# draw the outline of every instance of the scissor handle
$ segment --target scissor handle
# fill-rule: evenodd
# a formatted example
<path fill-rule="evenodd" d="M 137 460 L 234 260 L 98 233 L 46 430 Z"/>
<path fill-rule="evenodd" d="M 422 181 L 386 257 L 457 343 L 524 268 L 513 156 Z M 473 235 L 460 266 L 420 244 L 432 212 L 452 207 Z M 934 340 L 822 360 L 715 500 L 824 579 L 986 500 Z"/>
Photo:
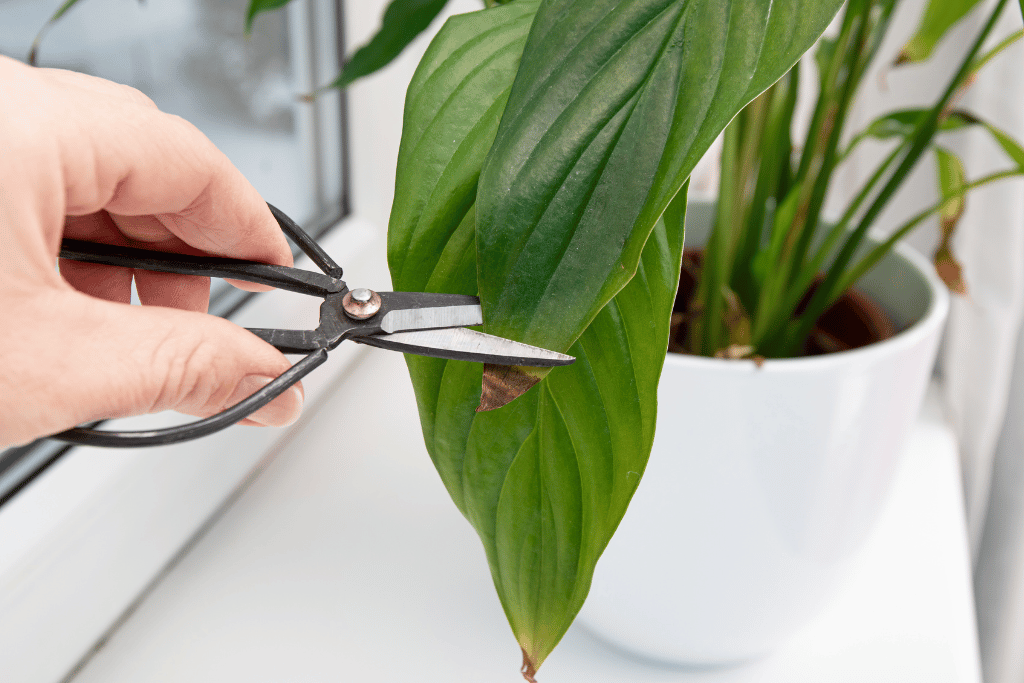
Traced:
<path fill-rule="evenodd" d="M 341 281 L 342 269 L 314 240 L 283 212 L 268 203 L 272 214 L 285 234 L 322 270 L 324 274 L 241 259 L 209 256 L 198 256 L 89 242 L 64 238 L 59 257 L 72 260 L 161 272 L 241 280 L 299 293 L 322 297 L 345 290 L 345 283 Z"/>
<path fill-rule="evenodd" d="M 327 360 L 327 350 L 319 349 L 305 357 L 279 376 L 247 398 L 217 414 L 207 418 L 174 427 L 154 430 L 120 431 L 108 431 L 85 428 L 74 428 L 47 437 L 54 439 L 80 445 L 123 448 L 166 445 L 193 440 L 208 435 L 239 422 L 267 404 Z"/>
<path fill-rule="evenodd" d="M 343 275 L 343 270 L 322 248 L 319 244 L 294 221 L 280 210 L 274 206 L 268 203 L 269 208 L 282 230 L 326 275 L 336 279 L 341 279 Z"/>
<path fill-rule="evenodd" d="M 313 239 L 285 214 L 272 205 L 267 204 L 281 229 L 325 274 L 238 259 L 162 252 L 66 239 L 62 243 L 60 258 L 168 273 L 237 279 L 304 294 L 324 297 L 344 291 L 347 287 L 341 279 L 342 269 Z M 47 437 L 74 444 L 105 447 L 136 447 L 165 445 L 193 440 L 213 433 L 240 421 L 266 405 L 327 360 L 327 349 L 312 340 L 313 331 L 254 330 L 260 338 L 270 335 L 282 351 L 308 353 L 302 360 L 247 398 L 211 417 L 164 429 L 129 431 L 107 431 L 88 428 L 74 428 Z"/>

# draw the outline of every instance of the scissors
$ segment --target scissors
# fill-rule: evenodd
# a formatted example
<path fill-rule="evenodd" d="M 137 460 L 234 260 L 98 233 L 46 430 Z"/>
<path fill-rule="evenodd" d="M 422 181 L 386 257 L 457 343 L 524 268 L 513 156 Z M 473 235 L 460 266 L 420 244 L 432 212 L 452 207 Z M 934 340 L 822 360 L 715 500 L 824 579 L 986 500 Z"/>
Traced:
<path fill-rule="evenodd" d="M 231 426 L 261 408 L 327 360 L 328 352 L 347 340 L 384 349 L 443 359 L 477 362 L 502 366 L 549 367 L 572 364 L 574 357 L 468 329 L 483 322 L 479 299 L 474 296 L 438 293 L 378 292 L 364 288 L 350 289 L 342 279 L 343 269 L 304 231 L 278 208 L 267 204 L 284 233 L 321 269 L 322 273 L 231 258 L 195 256 L 63 239 L 60 258 L 160 272 L 237 279 L 322 298 L 318 328 L 313 330 L 247 329 L 285 354 L 304 354 L 304 358 L 252 395 L 212 417 L 165 429 L 115 432 L 79 426 L 48 437 L 70 443 L 107 447 L 130 447 L 164 445 L 196 439 Z"/>

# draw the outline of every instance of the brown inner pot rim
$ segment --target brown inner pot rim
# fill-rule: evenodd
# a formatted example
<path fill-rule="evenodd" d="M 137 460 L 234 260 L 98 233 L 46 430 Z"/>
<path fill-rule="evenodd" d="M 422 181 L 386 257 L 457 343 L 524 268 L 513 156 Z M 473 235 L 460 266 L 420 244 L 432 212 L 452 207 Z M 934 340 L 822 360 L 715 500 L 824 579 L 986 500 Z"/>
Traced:
<path fill-rule="evenodd" d="M 845 351 L 858 348 L 887 339 L 895 335 L 896 327 L 894 320 L 876 300 L 855 289 L 851 289 L 820 316 L 803 350 L 802 356 L 812 356 Z M 685 316 L 696 289 L 697 280 L 695 274 L 699 272 L 703 249 L 685 249 L 679 287 L 673 309 L 673 319 L 668 352 L 688 354 L 686 343 L 688 332 Z M 798 307 L 798 312 L 803 310 L 815 289 L 817 282 Z"/>

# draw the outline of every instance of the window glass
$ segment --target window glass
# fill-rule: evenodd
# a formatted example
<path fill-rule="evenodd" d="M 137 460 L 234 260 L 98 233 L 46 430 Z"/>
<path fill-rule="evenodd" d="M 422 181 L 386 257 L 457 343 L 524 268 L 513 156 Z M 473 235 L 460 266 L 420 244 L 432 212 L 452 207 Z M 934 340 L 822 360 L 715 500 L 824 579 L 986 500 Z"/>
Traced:
<path fill-rule="evenodd" d="M 310 221 L 341 200 L 341 142 L 338 94 L 329 93 L 312 106 L 298 98 L 326 80 L 337 64 L 335 4 L 296 0 L 284 9 L 261 14 L 251 35 L 243 34 L 247 0 L 81 0 L 44 36 L 39 53 L 39 65 L 72 69 L 134 86 L 149 95 L 162 110 L 179 115 L 196 125 L 238 166 L 265 198 L 302 223 Z M 61 0 L 0 0 L 0 53 L 24 60 L 35 36 Z"/>
<path fill-rule="evenodd" d="M 312 103 L 302 101 L 300 96 L 331 80 L 339 71 L 341 0 L 292 0 L 285 8 L 260 15 L 250 36 L 243 33 L 248 0 L 80 0 L 46 33 L 38 53 L 38 65 L 79 71 L 136 87 L 151 97 L 162 110 L 184 117 L 205 133 L 245 175 L 266 200 L 278 206 L 314 235 L 320 235 L 344 217 L 346 195 L 343 155 L 343 100 L 336 91 L 326 91 Z M 24 61 L 39 30 L 64 0 L 0 0 L 0 54 Z M 67 445 L 43 439 L 29 446 L 0 451 L 0 506 L 67 451 Z M 215 280 L 209 312 L 229 317 L 252 296 Z"/>

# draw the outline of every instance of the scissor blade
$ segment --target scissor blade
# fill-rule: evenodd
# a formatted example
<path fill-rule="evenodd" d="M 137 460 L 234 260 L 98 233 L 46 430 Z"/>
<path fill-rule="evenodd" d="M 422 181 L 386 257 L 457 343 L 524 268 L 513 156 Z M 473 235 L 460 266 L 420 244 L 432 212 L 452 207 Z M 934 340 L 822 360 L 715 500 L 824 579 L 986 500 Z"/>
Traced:
<path fill-rule="evenodd" d="M 406 331 L 481 325 L 483 321 L 481 308 L 479 304 L 473 305 L 464 305 L 424 308 L 394 310 L 387 313 L 381 321 L 381 328 L 388 333 L 397 333 Z"/>
<path fill-rule="evenodd" d="M 386 349 L 439 358 L 487 363 L 495 365 L 515 365 L 533 367 L 551 367 L 571 364 L 576 358 L 567 355 L 464 328 L 420 330 L 353 338 L 358 342 Z"/>
<path fill-rule="evenodd" d="M 397 292 L 380 292 L 386 312 L 381 319 L 380 326 L 385 333 L 395 333 L 414 330 L 480 325 L 483 321 L 479 299 L 475 296 L 447 294 Z"/>

